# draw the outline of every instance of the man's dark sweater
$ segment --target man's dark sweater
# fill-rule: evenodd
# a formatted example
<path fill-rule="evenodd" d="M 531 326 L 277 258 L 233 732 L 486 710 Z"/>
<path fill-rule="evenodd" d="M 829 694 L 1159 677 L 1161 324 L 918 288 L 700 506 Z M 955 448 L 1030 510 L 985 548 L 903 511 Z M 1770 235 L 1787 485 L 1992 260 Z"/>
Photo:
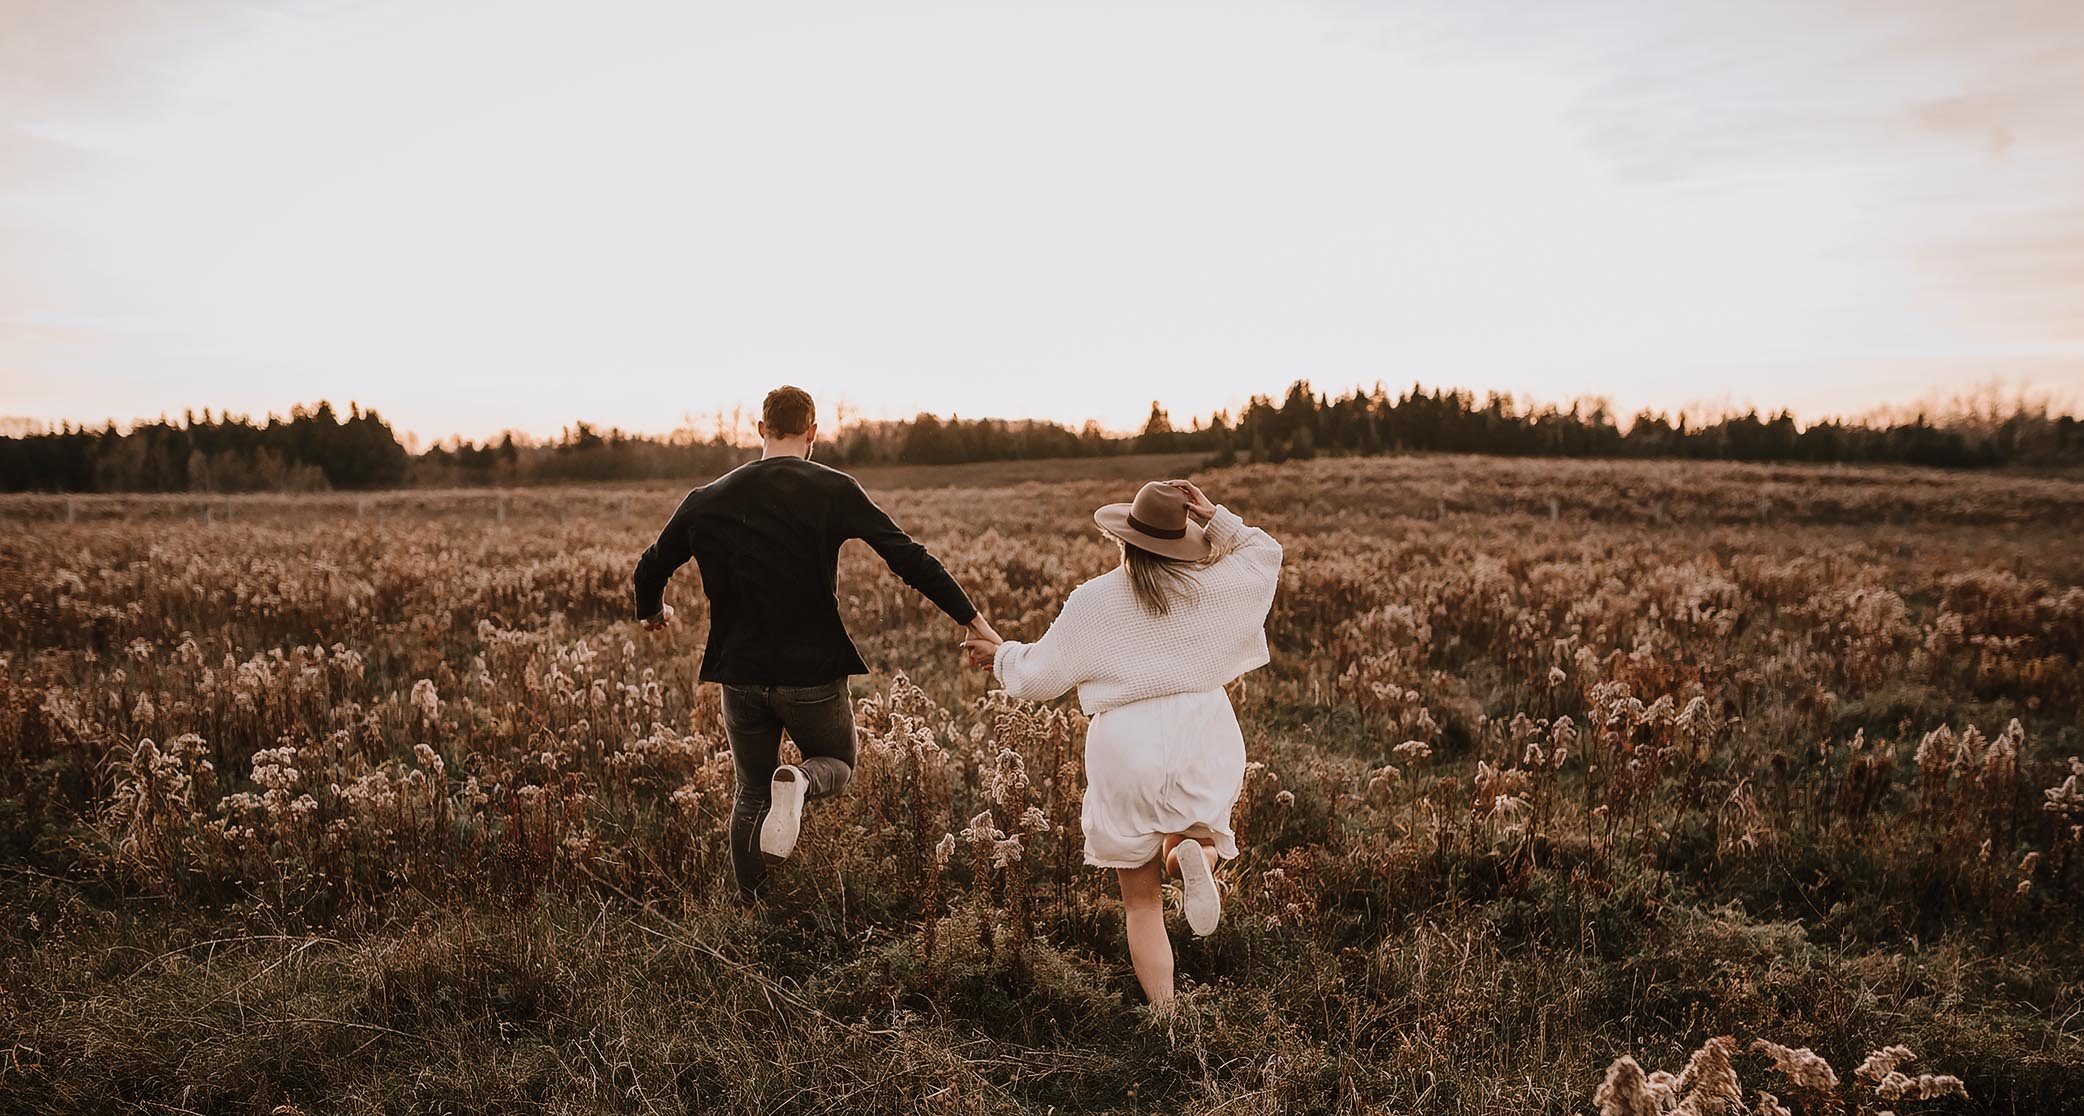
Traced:
<path fill-rule="evenodd" d="M 842 624 L 835 592 L 837 556 L 847 539 L 867 541 L 898 576 L 960 624 L 970 623 L 978 611 L 938 560 L 897 526 L 850 475 L 797 457 L 779 456 L 748 463 L 690 493 L 635 568 L 634 595 L 639 620 L 659 614 L 666 582 L 691 556 L 697 563 L 710 606 L 710 626 L 700 679 L 743 685 L 810 685 L 868 671 Z"/>

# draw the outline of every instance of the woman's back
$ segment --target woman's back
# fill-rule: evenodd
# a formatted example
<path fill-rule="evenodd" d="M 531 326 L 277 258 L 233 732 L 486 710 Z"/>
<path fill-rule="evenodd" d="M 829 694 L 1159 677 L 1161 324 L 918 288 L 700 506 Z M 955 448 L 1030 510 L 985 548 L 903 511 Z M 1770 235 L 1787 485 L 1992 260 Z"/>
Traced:
<path fill-rule="evenodd" d="M 1159 615 L 1139 604 L 1126 571 L 1118 568 L 1078 586 L 1043 639 L 1031 645 L 1008 641 L 999 648 L 995 668 L 1009 695 L 1043 701 L 1077 686 L 1082 708 L 1090 715 L 1149 698 L 1217 689 L 1269 660 L 1263 627 L 1277 585 L 1282 553 L 1280 545 L 1261 529 L 1247 526 L 1229 509 L 1218 507 L 1207 525 L 1208 538 L 1219 556 L 1209 563 L 1185 568 L 1185 582 L 1172 590 L 1167 611 Z"/>

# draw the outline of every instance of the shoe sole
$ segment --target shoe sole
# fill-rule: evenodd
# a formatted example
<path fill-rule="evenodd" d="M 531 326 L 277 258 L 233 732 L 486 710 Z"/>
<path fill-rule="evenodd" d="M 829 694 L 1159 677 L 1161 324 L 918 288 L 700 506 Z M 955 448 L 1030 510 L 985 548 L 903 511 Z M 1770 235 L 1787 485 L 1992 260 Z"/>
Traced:
<path fill-rule="evenodd" d="M 1182 840 L 1176 848 L 1184 895 L 1184 912 L 1190 928 L 1198 936 L 1208 936 L 1217 928 L 1221 914 L 1221 898 L 1200 844 L 1193 840 Z"/>
<path fill-rule="evenodd" d="M 799 837 L 803 808 L 807 792 L 807 784 L 801 771 L 793 766 L 783 766 L 776 771 L 771 781 L 770 807 L 760 829 L 759 846 L 761 854 L 769 861 L 778 862 L 786 859 L 791 855 Z"/>

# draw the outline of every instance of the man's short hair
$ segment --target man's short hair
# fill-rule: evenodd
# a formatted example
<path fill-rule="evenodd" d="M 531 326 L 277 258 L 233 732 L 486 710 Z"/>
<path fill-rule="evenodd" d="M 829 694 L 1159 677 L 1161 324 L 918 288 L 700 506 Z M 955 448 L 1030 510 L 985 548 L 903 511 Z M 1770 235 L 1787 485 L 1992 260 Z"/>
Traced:
<path fill-rule="evenodd" d="M 815 422 L 815 403 L 807 391 L 794 386 L 785 385 L 772 390 L 765 398 L 762 409 L 762 419 L 769 437 L 794 437 L 805 433 Z"/>

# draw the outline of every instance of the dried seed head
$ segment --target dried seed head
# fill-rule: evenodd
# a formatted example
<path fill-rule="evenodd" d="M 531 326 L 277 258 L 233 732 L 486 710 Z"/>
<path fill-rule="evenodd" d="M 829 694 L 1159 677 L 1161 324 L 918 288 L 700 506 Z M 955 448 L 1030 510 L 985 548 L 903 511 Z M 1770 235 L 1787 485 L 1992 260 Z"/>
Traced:
<path fill-rule="evenodd" d="M 1932 776 L 1937 777 L 1952 769 L 1959 759 L 1959 744 L 1950 728 L 1944 725 L 1923 735 L 1915 755 L 1915 761 L 1921 770 Z"/>
<path fill-rule="evenodd" d="M 1624 1055 L 1611 1064 L 1603 1082 L 1596 1090 L 1593 1098 L 1600 1116 L 1659 1116 L 1661 1107 L 1649 1094 L 1646 1079 L 1640 1066 L 1632 1056 Z"/>
<path fill-rule="evenodd" d="M 1880 1099 L 1888 1101 L 1913 1100 L 1927 1100 L 1945 1096 L 1968 1097 L 1964 1083 L 1960 1078 L 1950 1075 L 1922 1074 L 1913 1079 L 1899 1071 L 1891 1071 L 1875 1085 L 1875 1092 Z"/>
<path fill-rule="evenodd" d="M 1736 1049 L 1734 1037 L 1719 1036 L 1710 1039 L 1690 1058 L 1687 1066 L 1675 1084 L 1675 1088 L 1688 1090 L 1685 1102 L 1699 1116 L 1718 1116 L 1741 1108 L 1741 1089 L 1731 1061 Z"/>
<path fill-rule="evenodd" d="M 1753 1048 L 1767 1054 L 1773 1061 L 1775 1066 L 1796 1088 L 1820 1091 L 1836 1090 L 1839 1077 L 1824 1059 L 1808 1048 L 1788 1048 L 1763 1039 L 1754 1040 Z"/>
<path fill-rule="evenodd" d="M 997 755 L 990 779 L 988 791 L 994 803 L 1002 807 L 1010 807 L 1020 801 L 1029 785 L 1024 761 L 1018 753 L 1009 748 L 1002 748 Z"/>
<path fill-rule="evenodd" d="M 424 678 L 415 682 L 410 693 L 410 704 L 419 714 L 424 724 L 433 721 L 438 714 L 441 702 L 433 682 Z"/>

